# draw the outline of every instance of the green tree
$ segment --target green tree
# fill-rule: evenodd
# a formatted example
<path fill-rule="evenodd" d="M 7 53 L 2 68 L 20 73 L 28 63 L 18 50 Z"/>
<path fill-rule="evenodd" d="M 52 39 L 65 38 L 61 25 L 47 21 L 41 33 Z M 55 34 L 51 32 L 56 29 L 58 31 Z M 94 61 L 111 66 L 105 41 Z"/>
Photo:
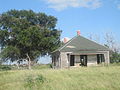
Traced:
<path fill-rule="evenodd" d="M 61 31 L 56 29 L 55 29 L 57 21 L 57 19 L 53 16 L 49 16 L 44 13 L 36 13 L 31 10 L 27 11 L 28 10 L 10 10 L 10 11 L 3 13 L 0 16 L 0 45 L 2 49 L 2 53 L 1 54 L 3 61 L 5 61 L 9 60 L 13 61 L 21 59 L 27 59 L 29 63 L 29 70 L 31 67 L 31 62 L 36 60 L 40 55 L 42 56 L 48 54 L 57 48 L 60 44 L 60 37 Z"/>
<path fill-rule="evenodd" d="M 115 38 L 113 37 L 113 33 L 106 33 L 105 38 L 106 44 L 104 45 L 110 49 L 110 63 L 120 62 L 120 56 L 119 49 L 120 51 L 119 45 L 118 47 L 116 41 L 115 43 Z"/>
<path fill-rule="evenodd" d="M 112 52 L 112 56 L 110 57 L 110 61 L 111 63 L 115 63 L 116 61 L 116 63 L 120 62 L 120 54 L 117 52 Z"/>

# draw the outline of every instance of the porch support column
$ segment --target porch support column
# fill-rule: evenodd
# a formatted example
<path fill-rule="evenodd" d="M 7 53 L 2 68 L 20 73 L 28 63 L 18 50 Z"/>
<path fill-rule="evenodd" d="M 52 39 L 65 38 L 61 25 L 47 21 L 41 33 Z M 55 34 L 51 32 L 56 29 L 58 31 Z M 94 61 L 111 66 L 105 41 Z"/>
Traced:
<path fill-rule="evenodd" d="M 70 54 L 67 54 L 68 60 L 68 68 L 70 68 Z"/>
<path fill-rule="evenodd" d="M 109 52 L 108 50 L 104 55 L 105 55 L 105 62 L 108 66 L 110 62 Z"/>

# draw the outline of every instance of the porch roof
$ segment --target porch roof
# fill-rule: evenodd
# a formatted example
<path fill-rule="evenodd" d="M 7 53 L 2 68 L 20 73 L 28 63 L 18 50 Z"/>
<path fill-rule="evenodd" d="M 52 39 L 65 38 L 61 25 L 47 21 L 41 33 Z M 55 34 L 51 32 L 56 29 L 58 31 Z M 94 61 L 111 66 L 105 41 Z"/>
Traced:
<path fill-rule="evenodd" d="M 105 52 L 103 51 L 77 51 L 75 52 L 68 52 L 68 54 L 73 55 L 90 55 L 93 54 L 91 55 L 98 54 L 103 54 Z"/>

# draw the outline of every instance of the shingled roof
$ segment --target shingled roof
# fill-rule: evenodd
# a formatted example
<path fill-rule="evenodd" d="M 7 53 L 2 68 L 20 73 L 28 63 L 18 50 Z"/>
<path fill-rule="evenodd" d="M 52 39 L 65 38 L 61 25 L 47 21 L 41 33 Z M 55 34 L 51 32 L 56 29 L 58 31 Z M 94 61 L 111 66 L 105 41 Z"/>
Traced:
<path fill-rule="evenodd" d="M 56 50 L 54 52 L 58 51 L 65 52 L 77 52 L 82 51 L 83 52 L 88 51 L 86 52 L 92 51 L 96 52 L 97 51 L 106 51 L 110 50 L 106 47 L 95 42 L 85 38 L 83 36 L 77 35 L 79 36 L 76 36 L 70 40 L 62 46 L 60 47 Z"/>

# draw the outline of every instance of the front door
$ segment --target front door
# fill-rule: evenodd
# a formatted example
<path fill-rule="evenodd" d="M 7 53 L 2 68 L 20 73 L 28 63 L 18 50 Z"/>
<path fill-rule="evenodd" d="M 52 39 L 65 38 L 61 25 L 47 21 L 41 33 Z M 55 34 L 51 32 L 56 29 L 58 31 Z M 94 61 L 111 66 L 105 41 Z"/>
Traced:
<path fill-rule="evenodd" d="M 74 62 L 75 56 L 74 55 L 70 55 L 70 66 L 74 66 Z"/>
<path fill-rule="evenodd" d="M 87 55 L 80 55 L 80 58 L 81 66 L 87 66 Z"/>

